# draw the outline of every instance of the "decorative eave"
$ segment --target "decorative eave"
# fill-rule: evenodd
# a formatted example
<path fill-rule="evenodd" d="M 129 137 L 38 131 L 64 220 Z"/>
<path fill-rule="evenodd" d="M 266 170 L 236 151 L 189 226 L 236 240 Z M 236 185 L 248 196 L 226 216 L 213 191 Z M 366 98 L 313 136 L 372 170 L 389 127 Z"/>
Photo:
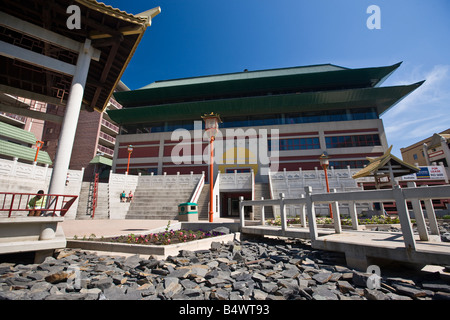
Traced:
<path fill-rule="evenodd" d="M 354 179 L 366 177 L 374 177 L 391 176 L 391 172 L 394 177 L 398 177 L 418 172 L 421 170 L 419 168 L 408 163 L 403 161 L 391 154 L 392 146 L 381 156 L 376 158 L 366 158 L 369 160 L 369 164 L 351 177 Z"/>
<path fill-rule="evenodd" d="M 65 107 L 67 101 L 78 55 L 86 40 L 90 40 L 95 52 L 90 65 L 83 97 L 82 108 L 88 111 L 103 112 L 108 102 L 152 19 L 162 11 L 159 7 L 134 15 L 93 0 L 63 0 L 41 1 L 15 0 L 0 0 L 1 12 L 0 26 L 6 31 L 0 34 L 2 45 L 0 52 L 0 62 L 4 71 L 0 76 L 0 92 Z M 66 12 L 68 5 L 76 4 L 80 8 L 81 28 L 70 30 L 67 26 L 67 20 L 70 15 Z M 8 112 L 20 115 L 30 116 L 23 107 L 1 101 L 0 110 L 7 109 Z M 33 41 L 33 50 L 30 50 L 22 40 Z M 43 112 L 45 120 L 58 122 L 62 119 L 49 119 Z"/>

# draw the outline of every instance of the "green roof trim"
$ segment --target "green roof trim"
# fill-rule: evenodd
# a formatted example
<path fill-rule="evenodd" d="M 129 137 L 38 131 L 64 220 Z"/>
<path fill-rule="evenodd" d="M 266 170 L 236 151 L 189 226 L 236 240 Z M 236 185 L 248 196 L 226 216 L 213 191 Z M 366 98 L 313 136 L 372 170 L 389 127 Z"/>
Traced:
<path fill-rule="evenodd" d="M 170 103 L 183 101 L 198 101 L 208 99 L 215 99 L 248 96 L 262 96 L 270 92 L 305 92 L 329 90 L 336 90 L 342 88 L 368 88 L 378 86 L 393 72 L 399 67 L 401 62 L 391 66 L 370 68 L 350 69 L 329 65 L 310 66 L 245 72 L 230 74 L 171 80 L 156 82 L 137 90 L 118 92 L 114 93 L 114 98 L 126 108 Z"/>
<path fill-rule="evenodd" d="M 112 167 L 113 162 L 112 159 L 107 158 L 99 155 L 97 155 L 88 163 L 93 164 L 104 164 Z"/>
<path fill-rule="evenodd" d="M 19 159 L 25 160 L 33 162 L 35 158 L 36 153 L 36 149 L 31 148 L 11 142 L 4 140 L 0 140 L 0 155 L 11 157 L 16 157 Z M 52 162 L 47 152 L 40 150 L 37 159 L 37 163 L 46 164 L 52 165 Z"/>
<path fill-rule="evenodd" d="M 106 111 L 111 119 L 119 124 L 133 124 L 166 121 L 200 119 L 201 115 L 212 112 L 219 113 L 222 117 L 255 114 L 283 113 L 337 109 L 368 107 L 376 107 L 379 116 L 400 101 L 417 88 L 422 85 L 423 81 L 415 84 L 403 86 L 383 87 L 337 90 L 331 91 L 309 92 L 294 94 L 286 94 L 213 100 L 146 106 Z"/>
<path fill-rule="evenodd" d="M 32 145 L 36 144 L 36 138 L 34 134 L 25 130 L 21 129 L 9 124 L 2 122 L 0 122 L 0 136 L 13 139 L 19 141 L 29 144 L 33 144 Z"/>

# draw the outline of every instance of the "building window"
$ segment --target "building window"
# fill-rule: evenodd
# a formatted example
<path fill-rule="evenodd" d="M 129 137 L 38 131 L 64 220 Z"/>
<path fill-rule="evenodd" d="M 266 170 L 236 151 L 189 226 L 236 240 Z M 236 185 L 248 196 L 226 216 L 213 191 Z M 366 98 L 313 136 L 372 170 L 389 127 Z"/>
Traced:
<path fill-rule="evenodd" d="M 348 160 L 346 161 L 331 161 L 329 162 L 330 166 L 335 168 L 336 169 L 347 169 L 348 166 L 350 166 L 350 168 L 362 168 L 370 162 L 367 160 Z"/>
<path fill-rule="evenodd" d="M 418 158 L 417 154 L 413 154 L 413 158 L 414 160 L 418 160 Z"/>
<path fill-rule="evenodd" d="M 325 138 L 326 142 L 326 148 L 340 148 L 353 147 L 376 146 L 381 145 L 379 135 L 375 134 L 369 134 L 371 135 L 366 135 L 344 136 L 339 136 L 327 137 Z"/>
<path fill-rule="evenodd" d="M 301 150 L 320 149 L 319 137 L 313 137 L 311 138 L 299 138 L 283 139 L 279 139 L 279 151 L 297 150 Z M 272 150 L 271 145 L 271 141 L 273 140 L 269 140 L 269 145 L 268 143 L 269 151 L 271 151 Z"/>
<path fill-rule="evenodd" d="M 249 168 L 226 168 L 226 173 L 234 173 L 236 170 L 236 173 L 247 173 L 251 172 L 251 169 Z"/>

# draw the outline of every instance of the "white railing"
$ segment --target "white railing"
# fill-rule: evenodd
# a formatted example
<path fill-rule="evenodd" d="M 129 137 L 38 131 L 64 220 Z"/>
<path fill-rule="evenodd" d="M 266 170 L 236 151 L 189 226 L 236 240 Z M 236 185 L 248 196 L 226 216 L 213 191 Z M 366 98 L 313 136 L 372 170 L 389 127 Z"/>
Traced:
<path fill-rule="evenodd" d="M 201 177 L 189 201 L 191 203 L 197 203 L 197 202 L 199 198 L 205 182 L 205 175 L 203 171 L 202 176 L 202 177 Z"/>
<path fill-rule="evenodd" d="M 147 184 L 152 185 L 168 186 L 173 185 L 185 186 L 189 185 L 190 186 L 195 185 L 199 182 L 203 175 L 204 174 L 193 174 L 193 171 L 189 174 L 181 174 L 178 172 L 172 175 L 168 175 L 165 171 L 162 175 L 156 175 L 155 176 L 153 172 L 149 175 L 140 175 L 138 184 L 141 185 Z"/>
<path fill-rule="evenodd" d="M 252 177 L 252 173 L 239 173 L 238 174 L 236 170 L 234 173 L 224 173 L 220 174 L 220 183 L 222 191 L 227 190 L 251 190 L 253 185 Z"/>
<path fill-rule="evenodd" d="M 334 225 L 335 233 L 342 233 L 339 210 L 339 202 L 350 203 L 350 213 L 353 229 L 358 229 L 357 216 L 355 202 L 390 202 L 395 201 L 401 226 L 405 247 L 412 250 L 416 250 L 416 243 L 413 232 L 409 213 L 407 205 L 407 201 L 411 201 L 413 208 L 420 240 L 424 241 L 428 241 L 429 237 L 422 208 L 419 202 L 423 201 L 426 209 L 431 235 L 439 235 L 439 229 L 437 224 L 436 217 L 432 203 L 432 199 L 448 199 L 450 196 L 450 186 L 415 187 L 415 183 L 410 183 L 408 188 L 403 189 L 398 187 L 391 189 L 332 193 L 312 194 L 312 187 L 305 187 L 305 196 L 295 199 L 288 199 L 284 197 L 284 194 L 280 194 L 280 199 L 268 200 L 244 200 L 240 197 L 240 221 L 241 227 L 245 227 L 244 206 L 280 206 L 281 230 L 286 232 L 287 228 L 287 222 L 285 206 L 294 204 L 302 206 L 301 222 L 306 226 L 305 220 L 308 221 L 311 242 L 313 243 L 318 240 L 318 232 L 316 223 L 315 204 L 322 203 L 332 205 Z"/>

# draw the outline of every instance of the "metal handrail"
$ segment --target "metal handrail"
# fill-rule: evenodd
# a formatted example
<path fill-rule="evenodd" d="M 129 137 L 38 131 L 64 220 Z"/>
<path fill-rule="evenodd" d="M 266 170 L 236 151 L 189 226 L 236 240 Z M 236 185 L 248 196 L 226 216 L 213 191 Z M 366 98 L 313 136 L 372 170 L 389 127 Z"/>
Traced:
<path fill-rule="evenodd" d="M 37 209 L 28 207 L 28 204 L 33 197 L 39 194 L 33 193 L 18 193 L 0 192 L 0 213 L 7 212 L 10 219 L 14 212 L 21 212 L 29 212 Z M 45 197 L 45 208 L 38 208 L 38 210 L 49 215 L 50 213 L 53 218 L 58 212 L 60 216 L 64 216 L 78 197 L 77 195 L 43 194 L 39 196 Z"/>

